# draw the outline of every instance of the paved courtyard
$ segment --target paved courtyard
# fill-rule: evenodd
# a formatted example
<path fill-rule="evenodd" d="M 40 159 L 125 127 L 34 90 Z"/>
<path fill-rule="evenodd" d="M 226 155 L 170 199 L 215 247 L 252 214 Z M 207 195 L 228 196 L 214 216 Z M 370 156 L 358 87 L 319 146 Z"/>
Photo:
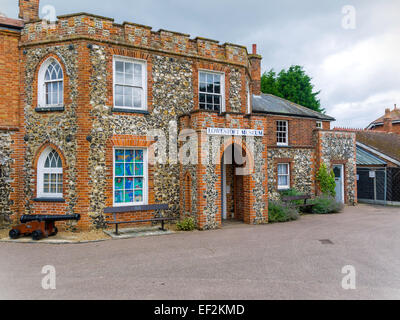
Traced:
<path fill-rule="evenodd" d="M 300 220 L 288 223 L 253 226 L 241 224 L 229 224 L 221 230 L 185 233 L 83 244 L 58 245 L 40 244 L 0 243 L 0 299 L 362 299 L 400 299 L 400 208 L 360 205 L 356 207 L 347 207 L 344 213 L 336 215 L 303 216 Z M 56 290 L 44 290 L 41 286 L 42 277 L 41 270 L 44 265 L 53 265 L 56 269 Z M 353 265 L 356 271 L 356 290 L 344 290 L 341 285 L 344 276 L 341 272 L 344 265 Z M 325 244 L 318 240 L 329 240 L 334 244 Z"/>

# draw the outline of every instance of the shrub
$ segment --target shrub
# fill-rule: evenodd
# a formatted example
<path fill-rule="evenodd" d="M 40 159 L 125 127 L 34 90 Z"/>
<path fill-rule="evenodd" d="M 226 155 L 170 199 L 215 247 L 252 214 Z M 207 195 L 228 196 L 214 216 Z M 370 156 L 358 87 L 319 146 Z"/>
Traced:
<path fill-rule="evenodd" d="M 345 206 L 341 203 L 336 201 L 336 199 L 330 196 L 326 195 L 322 195 L 312 200 L 310 200 L 310 203 L 314 205 L 312 209 L 312 213 L 317 214 L 321 214 L 338 213 L 342 211 L 344 207 Z"/>
<path fill-rule="evenodd" d="M 316 178 L 319 183 L 320 189 L 323 194 L 328 195 L 335 197 L 336 195 L 335 186 L 336 188 L 335 177 L 333 170 L 329 172 L 324 162 L 320 167 L 317 174 Z"/>
<path fill-rule="evenodd" d="M 177 229 L 181 231 L 192 231 L 196 228 L 196 224 L 194 218 L 188 217 L 182 220 L 177 222 L 176 225 Z"/>
<path fill-rule="evenodd" d="M 274 222 L 284 222 L 293 220 L 297 220 L 299 217 L 299 213 L 296 209 L 296 208 L 290 205 L 288 205 L 280 201 L 270 201 L 269 204 L 268 210 L 269 222 L 273 223 Z"/>

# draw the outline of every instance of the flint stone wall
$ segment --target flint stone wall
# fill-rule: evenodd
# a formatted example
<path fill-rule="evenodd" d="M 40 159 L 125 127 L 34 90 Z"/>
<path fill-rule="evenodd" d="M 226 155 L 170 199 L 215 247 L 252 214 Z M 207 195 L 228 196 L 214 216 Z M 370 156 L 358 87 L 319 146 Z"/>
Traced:
<path fill-rule="evenodd" d="M 77 178 L 76 135 L 78 130 L 76 109 L 77 105 L 78 87 L 77 83 L 78 73 L 77 51 L 75 47 L 67 45 L 42 48 L 36 48 L 26 49 L 24 69 L 25 80 L 23 84 L 25 91 L 24 112 L 26 136 L 26 149 L 23 168 L 23 183 L 25 198 L 24 210 L 26 214 L 32 214 L 33 204 L 28 200 L 37 197 L 34 193 L 35 187 L 33 183 L 36 179 L 36 172 L 33 165 L 38 150 L 46 143 L 51 143 L 58 147 L 62 152 L 68 168 L 68 186 L 67 191 L 68 205 L 66 214 L 73 214 L 77 200 L 76 183 Z M 62 112 L 48 113 L 44 115 L 35 111 L 36 105 L 33 105 L 33 87 L 37 69 L 39 65 L 50 52 L 59 57 L 67 72 L 66 76 L 69 78 L 69 90 L 71 103 L 64 105 L 65 111 Z M 67 136 L 72 139 L 68 142 Z"/>
<path fill-rule="evenodd" d="M 12 171 L 11 165 L 15 160 L 12 159 L 12 146 L 11 148 L 13 142 L 12 137 L 12 133 L 8 132 L 4 132 L 0 131 L 0 226 L 6 223 L 10 222 L 10 217 L 13 213 L 11 207 L 13 205 L 13 201 L 10 199 L 10 195 L 13 190 L 11 184 L 13 180 L 14 175 Z"/>
<path fill-rule="evenodd" d="M 315 192 L 313 179 L 313 170 L 312 170 L 314 153 L 312 149 L 278 148 L 270 148 L 268 151 L 268 182 L 269 200 L 280 200 L 280 194 L 277 188 L 277 159 L 293 159 L 290 174 L 291 180 L 292 182 L 291 187 L 307 195 L 314 195 Z"/>
<path fill-rule="evenodd" d="M 328 168 L 335 162 L 341 161 L 345 162 L 345 173 L 346 185 L 345 191 L 348 204 L 354 204 L 357 202 L 356 195 L 356 154 L 355 133 L 347 132 L 346 133 L 340 132 L 321 132 L 320 141 L 320 150 L 321 162 L 324 162 Z"/>

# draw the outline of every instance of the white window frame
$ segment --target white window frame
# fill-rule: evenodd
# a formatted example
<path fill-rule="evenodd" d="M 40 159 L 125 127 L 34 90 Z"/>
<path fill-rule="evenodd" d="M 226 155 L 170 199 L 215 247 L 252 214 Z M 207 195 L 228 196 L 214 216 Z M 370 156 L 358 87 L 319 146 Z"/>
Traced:
<path fill-rule="evenodd" d="M 113 191 L 112 189 L 113 205 L 115 207 L 124 207 L 129 206 L 144 205 L 148 204 L 148 149 L 144 147 L 113 147 Z M 143 201 L 141 202 L 121 203 L 117 203 L 115 200 L 115 162 L 116 164 L 115 157 L 115 151 L 118 150 L 143 150 L 143 180 L 144 178 L 143 185 Z"/>
<path fill-rule="evenodd" d="M 217 74 L 221 76 L 221 93 L 220 91 L 221 99 L 221 104 L 220 113 L 226 112 L 225 111 L 225 75 L 226 77 L 225 72 L 219 72 L 211 70 L 205 69 L 199 69 L 198 72 L 198 89 L 197 87 L 198 93 L 198 108 L 201 110 L 207 111 L 211 111 L 212 110 L 202 109 L 200 107 L 200 93 L 204 93 L 200 91 L 200 74 L 202 73 Z"/>
<path fill-rule="evenodd" d="M 38 106 L 41 107 L 45 108 L 54 107 L 58 107 L 63 106 L 64 102 L 64 81 L 65 77 L 64 72 L 62 66 L 58 60 L 52 57 L 50 57 L 44 61 L 40 67 L 38 74 Z M 62 93 L 61 103 L 57 104 L 46 104 L 46 83 L 50 81 L 45 81 L 45 76 L 48 66 L 54 61 L 60 66 L 63 76 L 61 80 L 58 79 L 57 81 L 61 81 L 63 90 Z M 56 81 L 51 81 L 54 82 Z"/>
<path fill-rule="evenodd" d="M 322 129 L 323 128 L 323 124 L 322 121 L 317 121 L 316 124 L 317 129 Z"/>
<path fill-rule="evenodd" d="M 247 113 L 250 114 L 251 114 L 251 100 L 250 89 L 250 85 L 248 81 L 246 85 L 247 97 Z"/>
<path fill-rule="evenodd" d="M 127 57 L 114 55 L 113 58 L 113 107 L 118 109 L 135 110 L 145 111 L 148 109 L 147 100 L 147 62 L 146 60 Z M 142 108 L 138 108 L 127 106 L 116 106 L 116 93 L 115 91 L 116 85 L 123 85 L 116 83 L 116 61 L 134 63 L 143 65 L 142 66 Z M 133 85 L 130 87 L 138 87 Z"/>
<path fill-rule="evenodd" d="M 289 142 L 289 124 L 287 120 L 277 120 L 275 124 L 276 124 L 276 133 L 277 145 L 280 146 L 288 146 Z M 285 143 L 281 142 L 278 142 L 278 132 L 284 132 L 286 135 L 286 141 Z M 278 123 L 280 122 L 285 123 L 286 125 L 286 131 L 278 131 Z"/>
<path fill-rule="evenodd" d="M 290 189 L 290 164 L 288 163 L 278 163 L 277 168 L 277 180 L 278 190 L 285 190 Z M 286 185 L 279 185 L 279 176 L 287 176 L 287 180 L 288 184 Z M 287 174 L 279 174 L 279 166 L 281 165 L 286 165 L 287 167 Z"/>
<path fill-rule="evenodd" d="M 48 156 L 54 149 L 50 147 L 47 147 L 42 153 L 39 158 L 38 160 L 37 169 L 37 197 L 40 198 L 63 198 L 63 193 L 45 193 L 44 190 L 44 174 L 63 174 L 63 170 L 63 168 L 45 168 L 45 162 Z M 57 149 L 55 151 L 58 153 Z M 58 154 L 59 156 L 60 158 L 60 154 Z M 63 179 L 64 179 L 64 175 L 63 175 Z"/>

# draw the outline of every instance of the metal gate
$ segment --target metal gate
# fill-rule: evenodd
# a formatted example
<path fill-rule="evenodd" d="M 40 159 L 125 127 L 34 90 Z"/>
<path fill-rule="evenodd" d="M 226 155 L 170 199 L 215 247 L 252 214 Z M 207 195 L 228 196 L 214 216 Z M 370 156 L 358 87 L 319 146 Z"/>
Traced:
<path fill-rule="evenodd" d="M 389 205 L 400 205 L 400 168 L 375 168 L 369 167 L 367 168 L 357 168 L 357 185 L 358 201 L 361 202 Z"/>

